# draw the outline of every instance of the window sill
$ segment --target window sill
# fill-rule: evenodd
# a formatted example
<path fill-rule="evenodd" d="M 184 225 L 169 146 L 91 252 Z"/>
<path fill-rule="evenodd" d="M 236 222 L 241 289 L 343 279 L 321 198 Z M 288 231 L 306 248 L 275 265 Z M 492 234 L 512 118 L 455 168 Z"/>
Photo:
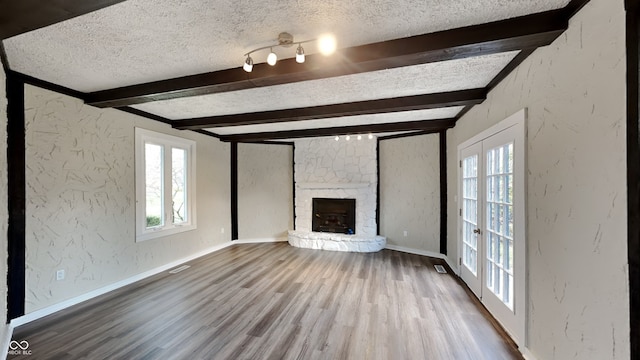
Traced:
<path fill-rule="evenodd" d="M 140 242 L 157 238 L 164 237 L 176 234 L 193 230 L 197 228 L 195 224 L 191 224 L 187 225 L 178 225 L 170 228 L 166 228 L 161 230 L 153 230 L 144 232 L 136 235 L 136 242 Z"/>

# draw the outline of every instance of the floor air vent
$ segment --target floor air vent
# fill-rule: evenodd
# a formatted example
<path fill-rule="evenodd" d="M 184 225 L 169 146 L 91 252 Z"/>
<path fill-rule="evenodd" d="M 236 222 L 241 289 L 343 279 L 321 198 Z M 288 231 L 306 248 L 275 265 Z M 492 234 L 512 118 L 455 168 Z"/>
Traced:
<path fill-rule="evenodd" d="M 187 269 L 191 267 L 188 265 L 183 265 L 170 271 L 169 272 L 169 273 L 174 274 L 178 273 Z"/>
<path fill-rule="evenodd" d="M 444 267 L 445 266 L 439 265 L 434 265 L 435 268 L 437 272 L 443 274 L 447 273 L 447 272 Z"/>

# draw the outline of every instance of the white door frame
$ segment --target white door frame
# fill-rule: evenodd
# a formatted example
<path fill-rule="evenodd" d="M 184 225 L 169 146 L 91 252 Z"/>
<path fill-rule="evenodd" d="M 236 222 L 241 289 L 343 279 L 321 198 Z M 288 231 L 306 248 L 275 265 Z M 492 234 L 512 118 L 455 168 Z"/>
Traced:
<path fill-rule="evenodd" d="M 524 245 L 514 249 L 514 257 L 518 259 L 514 265 L 514 311 L 517 315 L 515 325 L 508 326 L 499 319 L 500 314 L 492 313 L 498 322 L 500 322 L 519 347 L 523 348 L 527 345 L 526 326 L 528 315 L 528 271 L 526 250 L 527 246 L 526 237 L 527 232 L 526 209 L 527 183 L 527 158 L 526 127 L 527 109 L 525 108 L 512 115 L 495 125 L 487 129 L 458 145 L 458 163 L 462 160 L 461 151 L 494 135 L 509 129 L 516 132 L 514 144 L 514 205 L 514 234 L 517 239 L 524 239 Z M 462 253 L 462 222 L 458 216 L 458 230 L 457 234 L 458 252 L 458 263 L 461 264 Z M 461 179 L 463 170 L 458 166 L 458 209 L 462 209 Z M 484 277 L 481 281 L 484 289 Z M 462 271 L 462 264 L 458 271 Z M 480 255 L 477 260 L 480 262 Z"/>

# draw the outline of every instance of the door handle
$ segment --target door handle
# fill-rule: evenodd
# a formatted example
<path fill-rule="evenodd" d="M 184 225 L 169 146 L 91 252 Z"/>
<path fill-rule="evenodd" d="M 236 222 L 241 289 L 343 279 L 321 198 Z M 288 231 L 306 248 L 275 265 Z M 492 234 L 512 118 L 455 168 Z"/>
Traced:
<path fill-rule="evenodd" d="M 474 228 L 473 233 L 478 234 L 482 233 L 481 232 L 481 230 L 479 229 L 475 229 Z"/>

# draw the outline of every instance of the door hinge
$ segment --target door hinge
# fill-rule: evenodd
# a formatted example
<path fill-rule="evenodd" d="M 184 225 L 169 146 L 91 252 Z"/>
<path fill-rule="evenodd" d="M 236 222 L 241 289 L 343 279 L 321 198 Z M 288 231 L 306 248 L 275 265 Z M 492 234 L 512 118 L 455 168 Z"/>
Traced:
<path fill-rule="evenodd" d="M 459 215 L 462 216 L 462 209 L 459 210 Z"/>
<path fill-rule="evenodd" d="M 459 258 L 459 264 L 461 267 L 462 263 L 462 258 Z"/>
<path fill-rule="evenodd" d="M 459 163 L 459 167 L 462 168 L 462 162 L 460 159 Z"/>

